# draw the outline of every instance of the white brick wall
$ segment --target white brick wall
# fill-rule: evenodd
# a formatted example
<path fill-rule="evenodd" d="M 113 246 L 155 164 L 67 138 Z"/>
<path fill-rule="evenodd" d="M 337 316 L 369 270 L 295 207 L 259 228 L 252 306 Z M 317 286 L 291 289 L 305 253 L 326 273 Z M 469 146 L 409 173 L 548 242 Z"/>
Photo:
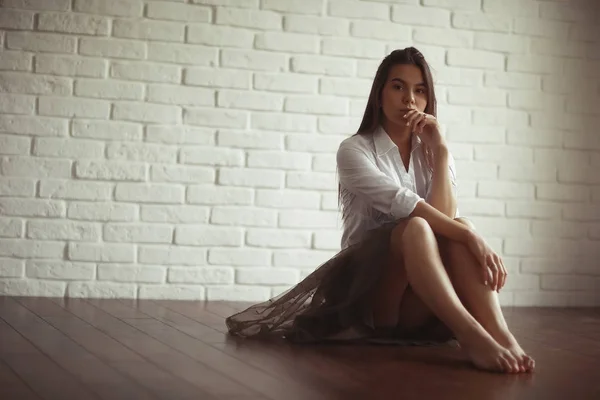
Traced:
<path fill-rule="evenodd" d="M 600 8 L 591 0 L 54 0 L 0 0 L 0 293 L 25 295 L 262 300 L 291 286 L 339 250 L 341 226 L 336 197 L 335 152 L 340 141 L 357 130 L 377 64 L 392 49 L 413 45 L 422 50 L 432 64 L 439 100 L 439 119 L 445 127 L 460 177 L 460 211 L 471 219 L 506 260 L 512 275 L 500 300 L 507 305 L 598 305 L 600 281 L 600 134 Z"/>

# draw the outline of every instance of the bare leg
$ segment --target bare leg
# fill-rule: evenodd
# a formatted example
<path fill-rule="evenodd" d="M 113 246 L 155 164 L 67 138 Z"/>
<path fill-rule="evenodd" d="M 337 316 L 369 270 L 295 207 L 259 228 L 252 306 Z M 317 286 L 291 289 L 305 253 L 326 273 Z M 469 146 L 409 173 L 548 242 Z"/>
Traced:
<path fill-rule="evenodd" d="M 460 243 L 454 241 L 442 240 L 441 247 L 446 267 L 458 296 L 469 311 L 475 318 L 498 343 L 508 349 L 520 362 L 524 370 L 530 371 L 534 369 L 534 361 L 522 349 L 510 331 L 504 318 L 498 299 L 497 293 L 483 283 L 481 279 L 480 266 L 467 247 Z M 456 219 L 460 222 L 474 228 L 471 222 L 465 219 Z"/>
<path fill-rule="evenodd" d="M 398 233 L 394 232 L 391 239 L 392 255 L 397 259 L 403 258 L 408 280 L 412 288 L 434 314 L 439 318 L 453 331 L 462 347 L 475 365 L 483 369 L 510 372 L 519 372 L 518 363 L 510 351 L 498 344 L 493 338 L 465 308 L 456 294 L 440 256 L 436 238 L 428 223 L 423 218 L 411 218 L 402 231 Z"/>

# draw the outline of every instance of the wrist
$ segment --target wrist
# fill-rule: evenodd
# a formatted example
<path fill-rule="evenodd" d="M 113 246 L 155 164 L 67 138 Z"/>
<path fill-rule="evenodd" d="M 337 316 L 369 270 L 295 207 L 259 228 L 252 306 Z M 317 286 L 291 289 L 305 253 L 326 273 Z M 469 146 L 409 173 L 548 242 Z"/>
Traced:
<path fill-rule="evenodd" d="M 465 225 L 457 222 L 456 223 L 461 226 L 459 227 L 460 231 L 459 235 L 459 241 L 463 243 L 466 243 L 473 239 L 476 234 L 474 230 L 468 226 Z"/>

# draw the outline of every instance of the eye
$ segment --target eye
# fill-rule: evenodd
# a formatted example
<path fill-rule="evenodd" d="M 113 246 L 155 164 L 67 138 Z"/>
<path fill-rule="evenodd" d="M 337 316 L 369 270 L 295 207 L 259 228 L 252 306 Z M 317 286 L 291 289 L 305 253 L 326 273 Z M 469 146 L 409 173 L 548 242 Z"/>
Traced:
<path fill-rule="evenodd" d="M 394 90 L 402 90 L 403 88 L 403 86 L 399 84 L 394 84 L 393 87 Z"/>
<path fill-rule="evenodd" d="M 417 93 L 424 94 L 426 93 L 426 90 L 424 88 L 420 88 L 416 90 Z"/>

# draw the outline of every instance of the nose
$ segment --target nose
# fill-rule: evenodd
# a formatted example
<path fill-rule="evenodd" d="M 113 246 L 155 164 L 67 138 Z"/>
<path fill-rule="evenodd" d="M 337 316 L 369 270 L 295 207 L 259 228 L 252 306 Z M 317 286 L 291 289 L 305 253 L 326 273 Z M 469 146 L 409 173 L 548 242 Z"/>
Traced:
<path fill-rule="evenodd" d="M 411 106 L 415 104 L 415 98 L 413 93 L 409 90 L 408 89 L 405 93 L 404 102 L 406 106 Z"/>

